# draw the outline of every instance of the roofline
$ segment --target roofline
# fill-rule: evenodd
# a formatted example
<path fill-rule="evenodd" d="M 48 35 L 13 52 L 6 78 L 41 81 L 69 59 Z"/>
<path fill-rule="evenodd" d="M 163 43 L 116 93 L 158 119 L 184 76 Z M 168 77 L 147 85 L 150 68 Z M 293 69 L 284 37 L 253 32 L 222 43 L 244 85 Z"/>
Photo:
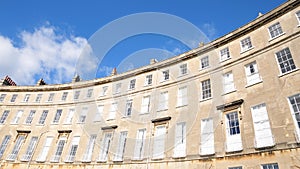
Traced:
<path fill-rule="evenodd" d="M 263 15 L 258 17 L 252 21 L 237 29 L 203 46 L 193 49 L 189 51 L 165 60 L 152 64 L 148 65 L 126 72 L 112 76 L 89 80 L 72 83 L 58 84 L 54 84 L 39 86 L 1 86 L 0 89 L 2 91 L 26 91 L 30 92 L 37 91 L 54 91 L 74 89 L 82 88 L 87 87 L 91 87 L 95 85 L 99 85 L 121 80 L 151 71 L 161 69 L 163 69 L 168 66 L 180 63 L 184 60 L 190 59 L 206 53 L 235 40 L 270 22 L 274 20 L 299 6 L 300 2 L 299 0 L 289 0 L 276 8 Z"/>

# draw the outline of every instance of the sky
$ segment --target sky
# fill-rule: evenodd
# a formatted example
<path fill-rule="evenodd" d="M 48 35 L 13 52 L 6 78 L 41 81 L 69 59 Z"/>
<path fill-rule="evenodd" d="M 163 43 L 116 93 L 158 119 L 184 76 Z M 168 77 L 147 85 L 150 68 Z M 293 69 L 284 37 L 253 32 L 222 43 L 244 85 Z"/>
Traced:
<path fill-rule="evenodd" d="M 34 0 L 23 1 L 11 0 L 0 0 L 0 78 L 8 75 L 19 85 L 34 85 L 41 77 L 49 84 L 70 83 L 75 74 L 79 74 L 85 80 L 104 77 L 110 75 L 112 69 L 116 66 L 119 73 L 149 64 L 150 58 L 155 58 L 159 61 L 175 56 L 194 48 L 202 41 L 207 43 L 229 33 L 255 19 L 260 11 L 264 14 L 284 3 L 286 0 L 274 0 L 270 1 L 254 0 L 250 1 L 232 0 L 228 1 L 220 0 L 203 1 L 189 0 L 143 0 L 111 0 L 107 1 L 95 0 L 89 0 L 85 1 L 79 0 L 68 1 L 64 0 L 51 0 L 46 1 Z"/>

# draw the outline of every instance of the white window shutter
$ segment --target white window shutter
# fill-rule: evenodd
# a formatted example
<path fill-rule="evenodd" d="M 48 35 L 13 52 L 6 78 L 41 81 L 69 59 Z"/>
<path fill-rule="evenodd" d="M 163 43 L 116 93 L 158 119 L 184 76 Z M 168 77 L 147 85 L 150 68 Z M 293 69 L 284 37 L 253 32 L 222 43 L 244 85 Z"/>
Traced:
<path fill-rule="evenodd" d="M 146 135 L 146 129 L 140 129 L 139 131 L 138 129 L 137 135 L 135 147 L 134 151 L 134 155 L 133 159 L 138 160 L 142 159 L 143 157 L 144 147 Z"/>
<path fill-rule="evenodd" d="M 112 120 L 116 118 L 117 104 L 118 103 L 112 103 L 110 108 L 109 117 L 108 115 L 108 120 Z"/>
<path fill-rule="evenodd" d="M 261 104 L 251 108 L 253 121 L 254 125 L 255 135 L 255 142 L 256 148 L 259 148 L 272 146 L 274 145 L 274 141 L 270 126 L 269 120 L 265 104 Z"/>
<path fill-rule="evenodd" d="M 164 157 L 165 142 L 165 138 L 166 130 L 165 126 L 157 126 L 156 129 L 154 137 L 153 152 L 153 159 L 159 159 Z"/>
<path fill-rule="evenodd" d="M 121 132 L 120 134 L 119 143 L 117 149 L 117 151 L 114 158 L 114 161 L 123 161 L 123 157 L 125 149 L 127 136 L 127 132 Z"/>
<path fill-rule="evenodd" d="M 106 133 L 104 138 L 102 142 L 102 146 L 99 148 L 101 148 L 100 153 L 99 160 L 97 160 L 103 162 L 107 161 L 108 157 L 108 153 L 111 142 L 111 140 L 112 134 L 110 133 Z"/>
<path fill-rule="evenodd" d="M 40 155 L 37 160 L 38 161 L 46 161 L 46 158 L 51 145 L 51 143 L 53 139 L 53 137 L 47 137 L 45 142 L 44 145 L 44 146 Z"/>
<path fill-rule="evenodd" d="M 211 118 L 207 119 L 203 119 L 201 122 L 201 139 L 200 154 L 203 155 L 208 155 L 213 154 L 215 153 L 214 144 L 214 136 L 213 119 Z"/>
<path fill-rule="evenodd" d="M 149 106 L 150 108 L 149 104 L 150 106 L 150 96 L 145 96 L 144 98 L 143 96 L 142 102 L 141 111 L 142 115 L 144 113 L 148 113 L 149 111 Z"/>
<path fill-rule="evenodd" d="M 186 124 L 184 123 L 178 123 L 176 126 L 175 134 L 174 157 L 182 157 L 186 156 Z"/>

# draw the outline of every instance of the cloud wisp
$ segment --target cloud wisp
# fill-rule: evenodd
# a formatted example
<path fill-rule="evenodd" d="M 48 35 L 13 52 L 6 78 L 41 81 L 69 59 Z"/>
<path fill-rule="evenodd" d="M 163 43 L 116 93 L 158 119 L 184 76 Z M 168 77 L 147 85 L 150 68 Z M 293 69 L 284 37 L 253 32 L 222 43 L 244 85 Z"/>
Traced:
<path fill-rule="evenodd" d="M 34 85 L 39 78 L 43 78 L 47 83 L 52 84 L 70 82 L 75 73 L 75 67 L 79 56 L 87 43 L 86 39 L 82 37 L 77 37 L 72 35 L 68 36 L 62 33 L 58 32 L 54 26 L 45 25 L 37 28 L 32 32 L 24 31 L 19 34 L 20 42 L 18 46 L 13 44 L 17 43 L 7 37 L 0 35 L 0 78 L 2 78 L 6 75 L 9 75 L 19 85 Z"/>

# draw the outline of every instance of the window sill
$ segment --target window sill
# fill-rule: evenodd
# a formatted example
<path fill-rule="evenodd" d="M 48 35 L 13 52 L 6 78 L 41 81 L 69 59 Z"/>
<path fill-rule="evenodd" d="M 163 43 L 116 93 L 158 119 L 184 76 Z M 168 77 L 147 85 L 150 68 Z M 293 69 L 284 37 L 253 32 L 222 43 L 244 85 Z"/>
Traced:
<path fill-rule="evenodd" d="M 147 115 L 151 113 L 147 112 L 145 113 L 140 113 L 140 115 Z"/>
<path fill-rule="evenodd" d="M 158 112 L 167 111 L 169 109 L 167 108 L 163 109 L 160 109 L 156 111 Z"/>
<path fill-rule="evenodd" d="M 122 116 L 121 119 L 124 119 L 131 118 L 131 115 L 127 115 L 129 116 Z"/>
<path fill-rule="evenodd" d="M 152 84 L 144 84 L 144 87 L 148 87 L 152 86 Z"/>
<path fill-rule="evenodd" d="M 214 153 L 210 153 L 204 154 L 202 153 L 198 154 L 202 157 L 206 157 L 215 155 L 215 151 Z"/>
<path fill-rule="evenodd" d="M 38 124 L 35 126 L 44 126 L 46 124 Z"/>
<path fill-rule="evenodd" d="M 235 88 L 234 90 L 226 92 L 223 93 L 222 96 L 233 93 L 237 91 Z"/>
<path fill-rule="evenodd" d="M 168 79 L 164 79 L 159 82 L 161 83 L 163 83 L 170 80 Z"/>
<path fill-rule="evenodd" d="M 244 87 L 246 88 L 250 87 L 263 82 L 261 79 L 260 80 L 250 84 L 248 84 Z"/>
<path fill-rule="evenodd" d="M 208 66 L 204 68 L 199 68 L 199 71 L 205 70 L 210 68 L 210 66 Z"/>
<path fill-rule="evenodd" d="M 282 74 L 278 75 L 279 78 L 291 73 L 295 72 L 299 70 L 299 68 L 295 68 L 297 69 L 294 69 L 288 72 L 286 72 Z"/>
<path fill-rule="evenodd" d="M 177 77 L 180 78 L 188 75 L 188 73 L 184 74 L 181 74 Z"/>
<path fill-rule="evenodd" d="M 184 156 L 172 156 L 173 159 L 182 159 L 186 158 L 186 155 L 182 155 Z"/>
<path fill-rule="evenodd" d="M 77 122 L 77 124 L 85 124 L 85 122 Z"/>
<path fill-rule="evenodd" d="M 240 53 L 241 54 L 242 54 L 251 50 L 255 47 L 253 46 L 247 49 L 242 50 Z"/>
<path fill-rule="evenodd" d="M 136 89 L 134 88 L 129 88 L 128 91 L 134 91 Z"/>
<path fill-rule="evenodd" d="M 278 37 L 282 36 L 286 34 L 284 31 L 283 33 L 274 37 L 271 37 L 269 40 L 269 42 L 273 41 L 275 39 L 280 38 Z"/>
<path fill-rule="evenodd" d="M 180 108 L 185 107 L 189 104 L 184 104 L 186 105 L 177 105 L 176 108 Z"/>
<path fill-rule="evenodd" d="M 227 61 L 231 59 L 231 57 L 227 58 L 223 60 L 220 60 L 219 64 L 220 63 Z"/>
<path fill-rule="evenodd" d="M 212 99 L 212 97 L 208 97 L 210 98 L 201 99 L 200 102 L 204 102 Z"/>
<path fill-rule="evenodd" d="M 59 125 L 59 123 L 51 123 L 51 125 Z"/>

